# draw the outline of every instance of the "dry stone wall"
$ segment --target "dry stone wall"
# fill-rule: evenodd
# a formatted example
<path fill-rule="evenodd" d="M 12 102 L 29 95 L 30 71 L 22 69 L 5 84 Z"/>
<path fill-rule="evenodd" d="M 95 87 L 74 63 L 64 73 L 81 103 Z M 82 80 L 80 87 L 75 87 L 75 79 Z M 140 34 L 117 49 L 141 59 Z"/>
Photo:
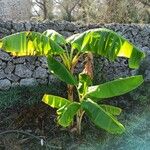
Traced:
<path fill-rule="evenodd" d="M 143 72 L 146 82 L 150 82 L 150 65 L 145 65 L 150 62 L 150 25 L 124 24 L 94 24 L 86 26 L 84 25 L 79 25 L 64 21 L 46 21 L 41 23 L 25 22 L 15 23 L 11 21 L 0 21 L 0 38 L 1 38 L 7 35 L 21 31 L 30 30 L 35 31 L 42 32 L 48 29 L 53 29 L 66 37 L 67 37 L 75 33 L 81 32 L 89 29 L 103 27 L 111 29 L 119 33 L 128 39 L 132 42 L 137 46 L 147 53 L 147 59 L 145 63 L 144 63 L 145 69 Z M 42 84 L 52 84 L 56 83 L 59 84 L 58 80 L 51 74 L 48 71 L 47 65 L 45 57 L 13 57 L 6 53 L 2 50 L 0 50 L 0 90 L 3 90 L 18 86 L 34 86 Z M 94 73 L 95 77 L 94 82 L 98 83 L 116 78 L 121 76 L 121 77 L 133 74 L 135 74 L 137 71 L 129 69 L 127 60 L 122 58 L 118 59 L 114 62 L 110 62 L 106 59 L 98 57 L 95 57 L 94 62 L 95 66 Z M 82 66 L 77 66 L 80 68 Z"/>

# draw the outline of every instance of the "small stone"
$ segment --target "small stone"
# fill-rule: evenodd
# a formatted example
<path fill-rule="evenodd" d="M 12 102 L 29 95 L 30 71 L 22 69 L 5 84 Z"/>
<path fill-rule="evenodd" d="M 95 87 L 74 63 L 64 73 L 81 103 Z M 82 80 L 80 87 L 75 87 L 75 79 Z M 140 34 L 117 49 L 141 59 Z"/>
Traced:
<path fill-rule="evenodd" d="M 25 57 L 21 57 L 13 59 L 13 63 L 16 64 L 24 63 L 25 61 Z"/>
<path fill-rule="evenodd" d="M 47 61 L 46 57 L 39 57 L 39 61 L 41 62 L 41 67 L 46 69 L 47 67 L 48 69 Z"/>
<path fill-rule="evenodd" d="M 39 67 L 41 65 L 39 61 L 36 61 L 35 64 L 36 67 Z"/>
<path fill-rule="evenodd" d="M 72 32 L 62 31 L 59 33 L 61 34 L 65 37 L 68 37 L 72 35 Z"/>
<path fill-rule="evenodd" d="M 132 76 L 138 75 L 137 74 L 137 70 L 131 70 L 130 72 Z"/>
<path fill-rule="evenodd" d="M 145 47 L 142 48 L 142 49 L 146 54 L 150 54 L 150 48 L 145 46 Z"/>
<path fill-rule="evenodd" d="M 13 29 L 18 32 L 23 31 L 25 30 L 24 25 L 23 23 L 12 23 Z"/>
<path fill-rule="evenodd" d="M 0 80 L 0 90 L 8 90 L 11 86 L 11 82 L 7 79 L 2 79 L 4 80 Z"/>
<path fill-rule="evenodd" d="M 26 62 L 26 65 L 29 70 L 33 71 L 35 69 L 35 65 L 32 64 L 28 62 Z"/>
<path fill-rule="evenodd" d="M 3 61 L 1 59 L 0 62 L 0 67 L 2 65 Z"/>
<path fill-rule="evenodd" d="M 4 71 L 5 71 L 6 74 L 11 73 L 12 73 L 15 68 L 15 67 L 12 62 L 8 62 L 6 67 Z"/>
<path fill-rule="evenodd" d="M 19 87 L 19 82 L 13 82 L 11 86 L 12 87 L 14 88 Z"/>
<path fill-rule="evenodd" d="M 6 61 L 12 60 L 11 59 L 11 58 L 9 54 L 0 50 L 0 59 Z"/>
<path fill-rule="evenodd" d="M 6 77 L 6 75 L 2 69 L 0 69 L 0 79 L 2 79 Z"/>
<path fill-rule="evenodd" d="M 78 29 L 76 28 L 78 27 L 74 26 L 76 25 L 70 22 L 65 21 L 63 22 L 65 25 L 65 29 L 63 30 L 67 31 L 72 32 Z"/>
<path fill-rule="evenodd" d="M 11 34 L 15 33 L 15 30 L 13 29 L 11 29 Z"/>
<path fill-rule="evenodd" d="M 20 77 L 24 77 L 28 78 L 32 76 L 32 71 L 27 68 L 24 64 L 20 64 L 16 65 L 15 71 L 15 75 L 18 75 Z"/>
<path fill-rule="evenodd" d="M 46 69 L 45 69 L 40 66 L 41 67 L 36 68 L 36 69 L 33 75 L 35 78 L 44 78 L 48 77 L 48 74 Z"/>
<path fill-rule="evenodd" d="M 27 86 L 25 87 L 33 86 L 37 86 L 38 84 L 36 80 L 37 79 L 31 78 L 29 79 L 21 79 L 20 82 L 20 86 Z"/>
<path fill-rule="evenodd" d="M 145 73 L 145 81 L 148 82 L 150 81 L 150 70 L 146 70 Z"/>
<path fill-rule="evenodd" d="M 5 27 L 9 30 L 11 30 L 12 26 L 12 22 L 13 21 L 9 20 L 5 23 L 4 27 Z"/>
<path fill-rule="evenodd" d="M 37 79 L 37 81 L 39 84 L 46 85 L 48 83 L 48 79 L 46 78 L 42 79 Z"/>
<path fill-rule="evenodd" d="M 36 60 L 37 57 L 31 56 L 29 57 L 24 58 L 29 62 L 29 63 L 34 64 Z"/>
<path fill-rule="evenodd" d="M 134 35 L 135 37 L 138 33 L 138 29 L 136 29 L 132 30 L 133 37 Z"/>
<path fill-rule="evenodd" d="M 6 63 L 4 62 L 3 61 L 0 67 L 1 69 L 5 69 L 6 67 Z"/>
<path fill-rule="evenodd" d="M 55 75 L 51 74 L 50 76 L 49 74 L 49 80 L 48 84 L 50 84 L 50 85 L 60 81 Z"/>
<path fill-rule="evenodd" d="M 3 33 L 3 35 L 7 35 L 12 34 L 9 32 L 11 31 L 5 28 L 1 27 L 0 28 L 1 33 Z M 0 37 L 2 37 L 1 35 Z"/>
<path fill-rule="evenodd" d="M 31 23 L 30 22 L 26 22 L 25 25 L 25 29 L 26 31 L 30 31 L 32 27 Z"/>
<path fill-rule="evenodd" d="M 6 75 L 7 79 L 11 80 L 12 81 L 16 82 L 20 80 L 20 76 L 19 78 L 18 76 L 11 73 Z"/>

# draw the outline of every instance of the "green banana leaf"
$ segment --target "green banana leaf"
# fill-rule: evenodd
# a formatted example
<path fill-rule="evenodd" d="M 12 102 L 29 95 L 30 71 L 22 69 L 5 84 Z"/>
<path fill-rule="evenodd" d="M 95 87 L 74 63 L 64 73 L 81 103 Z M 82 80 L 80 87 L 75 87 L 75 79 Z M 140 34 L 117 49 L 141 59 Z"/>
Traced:
<path fill-rule="evenodd" d="M 71 122 L 72 122 L 75 115 L 80 108 L 80 103 L 74 102 L 73 102 L 64 108 L 62 113 L 58 118 L 58 122 L 61 126 L 65 127 L 69 126 Z"/>
<path fill-rule="evenodd" d="M 81 106 L 85 111 L 85 112 L 91 120 L 96 126 L 105 130 L 109 132 L 109 133 L 116 134 L 120 134 L 124 132 L 125 130 L 124 126 L 119 122 L 110 114 L 107 112 L 101 107 L 96 103 L 89 99 L 88 100 L 82 101 Z"/>
<path fill-rule="evenodd" d="M 65 105 L 63 106 L 58 109 L 57 109 L 56 113 L 57 112 L 58 117 L 59 119 L 61 115 L 64 111 L 64 109 L 69 105 Z"/>
<path fill-rule="evenodd" d="M 87 92 L 89 84 L 90 85 L 92 85 L 92 81 L 90 77 L 86 74 L 82 73 L 80 73 L 79 76 L 79 80 L 78 89 L 81 95 L 83 95 Z"/>
<path fill-rule="evenodd" d="M 16 56 L 35 56 L 33 55 L 40 56 L 46 56 L 52 54 L 62 54 L 64 51 L 62 47 L 60 46 L 55 42 L 48 37 L 40 33 L 29 31 L 27 32 L 22 32 L 13 34 L 5 37 L 1 39 L 0 40 L 0 48 L 4 49 L 6 51 L 11 53 Z"/>
<path fill-rule="evenodd" d="M 43 102 L 54 108 L 61 108 L 61 107 L 69 105 L 71 102 L 68 100 L 64 98 L 58 96 L 45 94 L 42 99 Z"/>
<path fill-rule="evenodd" d="M 101 104 L 100 107 L 110 114 L 115 115 L 121 115 L 119 114 L 123 111 L 122 110 L 121 108 L 109 105 L 107 105 Z"/>
<path fill-rule="evenodd" d="M 136 75 L 138 76 L 134 76 L 123 78 L 118 79 L 111 81 L 107 82 L 103 84 L 92 86 L 88 88 L 87 96 L 90 96 L 96 98 L 100 98 L 100 100 L 102 100 L 101 98 L 110 98 L 116 96 L 122 95 L 126 93 L 131 91 L 136 88 L 143 83 L 143 77 L 140 75 Z"/>
<path fill-rule="evenodd" d="M 118 34 L 110 30 L 103 28 L 99 28 L 97 29 L 93 29 L 83 32 L 84 33 L 74 35 L 66 39 L 67 43 L 70 43 L 73 49 L 76 49 L 81 52 L 91 52 L 105 57 L 109 59 L 110 60 L 115 60 L 116 57 L 124 57 L 129 58 L 129 67 L 134 68 L 138 68 L 139 66 L 140 61 L 145 57 L 144 53 L 128 41 L 122 37 Z"/>
<path fill-rule="evenodd" d="M 65 45 L 66 43 L 65 38 L 60 34 L 54 30 L 47 30 L 43 32 L 43 36 L 44 35 L 48 37 L 55 42 L 60 45 Z"/>
<path fill-rule="evenodd" d="M 72 85 L 76 85 L 77 83 L 77 82 L 74 76 L 72 76 L 74 75 L 70 73 L 64 65 L 52 57 L 50 56 L 47 57 L 48 66 L 49 70 L 53 73 L 61 80 L 67 83 Z"/>

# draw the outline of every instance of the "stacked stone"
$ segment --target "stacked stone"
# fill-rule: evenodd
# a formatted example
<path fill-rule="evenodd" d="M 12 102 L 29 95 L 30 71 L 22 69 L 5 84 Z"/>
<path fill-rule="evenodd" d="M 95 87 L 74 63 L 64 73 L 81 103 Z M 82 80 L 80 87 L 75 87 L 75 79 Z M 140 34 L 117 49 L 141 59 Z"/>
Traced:
<path fill-rule="evenodd" d="M 9 89 L 10 87 L 19 86 L 34 86 L 38 84 L 47 84 L 48 80 L 48 73 L 47 66 L 45 66 L 44 62 L 45 62 L 43 58 L 31 57 L 26 57 L 14 58 L 12 57 L 8 54 L 2 51 L 0 51 L 0 88 L 1 90 L 5 89 Z M 42 63 L 41 61 L 42 59 Z"/>
<path fill-rule="evenodd" d="M 64 21 L 46 21 L 41 23 L 25 22 L 15 23 L 11 21 L 0 21 L 0 38 L 17 32 L 24 31 L 30 31 L 28 30 L 42 32 L 48 29 L 52 29 L 55 30 L 66 37 L 76 33 L 82 32 L 86 30 L 96 28 L 103 27 L 111 29 L 119 33 L 125 37 L 130 41 L 143 50 L 148 54 L 150 53 L 150 25 L 141 25 L 131 24 L 127 25 L 119 24 L 96 24 L 86 26 L 84 25 L 79 25 Z M 10 87 L 23 86 L 33 86 L 41 84 L 50 84 L 55 81 L 58 81 L 53 75 L 49 73 L 47 66 L 46 59 L 45 57 L 13 57 L 3 51 L 0 51 L 0 90 L 9 89 Z M 114 62 L 110 62 L 106 59 L 98 57 L 95 57 L 94 63 L 95 65 L 94 73 L 95 75 L 95 81 L 96 83 L 113 79 L 118 77 L 122 77 L 130 75 L 136 72 L 128 68 L 128 61 L 122 58 L 118 59 Z M 145 65 L 150 63 L 150 57 L 148 55 L 143 65 L 148 67 L 145 68 L 143 75 L 148 83 L 150 80 L 150 65 Z M 79 70 L 82 66 L 82 64 L 78 66 Z"/>
<path fill-rule="evenodd" d="M 150 64 L 149 66 L 150 58 L 150 25 L 148 24 L 119 24 L 113 23 L 111 24 L 93 24 L 86 26 L 82 26 L 84 25 L 79 26 L 79 30 L 80 32 L 85 31 L 89 29 L 98 28 L 105 28 L 110 29 L 118 33 L 127 39 L 138 47 L 146 53 L 146 59 L 143 61 L 139 70 L 142 68 L 143 72 L 142 73 L 146 82 L 150 82 Z M 117 58 L 115 62 L 111 62 L 105 58 L 95 57 L 94 61 L 95 67 L 94 71 L 95 79 L 94 77 L 95 83 L 101 83 L 110 80 L 120 77 L 126 77 L 124 76 L 134 75 L 140 71 L 137 70 L 133 70 L 128 67 L 128 60 L 123 58 Z"/>
<path fill-rule="evenodd" d="M 35 86 L 41 84 L 50 84 L 57 81 L 56 77 L 49 73 L 47 65 L 46 58 L 44 57 L 18 57 L 16 58 L 1 50 L 0 51 L 0 90 L 5 90 L 11 88 L 9 87 L 24 86 Z M 65 37 L 69 36 L 74 33 L 77 29 L 77 27 L 71 23 L 65 22 L 56 22 L 46 21 L 43 23 L 35 23 L 25 22 L 15 23 L 11 21 L 1 21 L 0 24 L 0 38 L 1 38 L 7 35 L 22 31 L 27 31 L 31 30 L 34 31 L 43 32 L 48 29 L 53 29 L 59 32 L 65 36 Z"/>
<path fill-rule="evenodd" d="M 12 34 L 17 32 L 24 31 L 30 31 L 30 30 L 39 32 L 43 32 L 48 29 L 52 29 L 58 31 L 58 32 L 66 37 L 67 37 L 77 32 L 78 32 L 78 28 L 75 24 L 65 21 L 51 21 L 47 20 L 43 22 L 39 23 L 31 22 L 22 22 L 16 23 L 12 21 L 4 21 L 0 20 L 0 38 L 4 37 L 4 36 Z"/>

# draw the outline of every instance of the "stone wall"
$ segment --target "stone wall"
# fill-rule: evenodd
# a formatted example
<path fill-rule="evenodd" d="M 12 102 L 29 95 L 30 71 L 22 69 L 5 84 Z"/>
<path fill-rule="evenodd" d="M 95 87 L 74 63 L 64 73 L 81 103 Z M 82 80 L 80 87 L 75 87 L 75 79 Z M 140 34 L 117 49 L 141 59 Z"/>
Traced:
<path fill-rule="evenodd" d="M 0 18 L 4 20 L 12 19 L 13 20 L 18 21 L 29 20 L 31 16 L 31 1 L 29 0 L 0 0 Z"/>
<path fill-rule="evenodd" d="M 6 22 L 2 21 L 0 23 L 0 38 L 5 37 L 3 36 L 9 35 L 16 32 L 28 30 L 43 32 L 47 29 L 53 29 L 60 33 L 66 37 L 76 33 L 84 31 L 88 29 L 94 28 L 105 27 L 113 30 L 119 33 L 128 39 L 148 54 L 150 51 L 150 26 L 148 25 L 126 24 L 110 24 L 102 25 L 104 24 L 88 25 L 89 26 L 75 24 L 64 21 L 56 21 L 52 22 L 50 21 L 46 21 L 42 23 L 35 23 L 29 22 L 15 23 L 11 21 Z M 54 84 L 52 83 L 58 80 L 51 74 L 49 74 L 45 57 L 21 57 L 19 58 L 13 57 L 1 50 L 0 53 L 0 90 L 7 89 L 11 87 L 22 86 L 27 86 L 43 84 Z M 96 56 L 94 61 L 95 69 L 94 73 L 95 77 L 94 82 L 96 83 L 101 82 L 122 76 L 126 76 L 128 75 L 135 74 L 135 71 L 128 68 L 128 63 L 126 59 L 120 58 L 114 62 L 110 62 L 106 59 L 97 57 Z M 145 70 L 143 72 L 144 78 L 145 76 L 146 81 L 150 82 L 150 65 L 144 65 L 150 62 L 150 55 L 147 55 L 147 61 L 143 65 L 145 66 Z"/>

